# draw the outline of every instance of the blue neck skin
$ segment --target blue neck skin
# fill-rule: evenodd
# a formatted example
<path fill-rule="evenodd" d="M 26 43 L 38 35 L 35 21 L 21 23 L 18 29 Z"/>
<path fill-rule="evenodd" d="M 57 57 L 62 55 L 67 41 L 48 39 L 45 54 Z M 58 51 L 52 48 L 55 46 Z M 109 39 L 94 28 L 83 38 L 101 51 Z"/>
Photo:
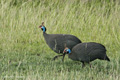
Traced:
<path fill-rule="evenodd" d="M 69 52 L 70 55 L 71 51 L 70 49 L 69 49 L 66 50 Z"/>
<path fill-rule="evenodd" d="M 44 26 L 40 27 L 44 30 L 42 31 L 45 32 L 45 27 Z"/>

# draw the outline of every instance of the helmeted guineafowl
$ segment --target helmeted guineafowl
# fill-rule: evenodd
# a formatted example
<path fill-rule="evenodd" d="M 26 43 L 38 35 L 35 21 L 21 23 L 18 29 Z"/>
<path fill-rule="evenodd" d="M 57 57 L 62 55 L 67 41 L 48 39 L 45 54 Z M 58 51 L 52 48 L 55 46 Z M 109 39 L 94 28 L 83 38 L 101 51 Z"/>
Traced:
<path fill-rule="evenodd" d="M 101 44 L 93 42 L 89 42 L 87 43 L 80 43 L 73 47 L 72 50 L 66 47 L 67 48 L 65 48 L 63 53 L 66 54 L 68 54 L 68 57 L 73 60 L 77 61 L 81 61 L 83 63 L 82 67 L 84 67 L 85 63 L 84 65 L 85 61 L 87 63 L 89 63 L 94 60 L 97 59 L 110 61 L 111 60 L 107 57 L 106 52 L 106 48 Z"/>
<path fill-rule="evenodd" d="M 42 25 L 41 25 L 38 27 L 42 29 L 44 38 L 47 44 L 54 52 L 58 53 L 62 53 L 62 55 L 58 55 L 53 58 L 53 60 L 54 60 L 59 57 L 62 56 L 63 56 L 63 59 L 61 60 L 64 60 L 64 56 L 63 53 L 65 46 L 66 46 L 71 49 L 74 48 L 72 47 L 79 43 L 81 43 L 81 40 L 80 40 L 75 36 L 67 34 L 47 34 L 46 31 L 46 26 L 45 28 L 44 23 L 43 21 Z"/>

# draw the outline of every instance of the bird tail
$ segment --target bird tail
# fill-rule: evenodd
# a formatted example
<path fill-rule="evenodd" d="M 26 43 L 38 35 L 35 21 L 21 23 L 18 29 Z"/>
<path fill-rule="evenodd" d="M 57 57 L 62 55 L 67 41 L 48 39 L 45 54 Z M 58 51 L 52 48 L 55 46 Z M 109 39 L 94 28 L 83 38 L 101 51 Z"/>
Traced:
<path fill-rule="evenodd" d="M 105 60 L 110 61 L 110 60 L 106 55 Z"/>

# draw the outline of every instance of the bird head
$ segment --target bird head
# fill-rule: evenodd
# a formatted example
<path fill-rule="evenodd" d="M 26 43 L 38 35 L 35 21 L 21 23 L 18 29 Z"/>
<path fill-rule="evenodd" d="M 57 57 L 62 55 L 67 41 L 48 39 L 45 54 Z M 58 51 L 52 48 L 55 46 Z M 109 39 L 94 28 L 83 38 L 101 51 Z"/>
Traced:
<path fill-rule="evenodd" d="M 44 26 L 44 22 L 42 22 L 42 24 L 38 27 L 41 28 L 42 31 L 45 32 L 46 32 L 46 27 Z"/>
<path fill-rule="evenodd" d="M 63 52 L 63 54 L 70 54 L 71 52 L 71 50 L 70 49 L 66 47 Z"/>

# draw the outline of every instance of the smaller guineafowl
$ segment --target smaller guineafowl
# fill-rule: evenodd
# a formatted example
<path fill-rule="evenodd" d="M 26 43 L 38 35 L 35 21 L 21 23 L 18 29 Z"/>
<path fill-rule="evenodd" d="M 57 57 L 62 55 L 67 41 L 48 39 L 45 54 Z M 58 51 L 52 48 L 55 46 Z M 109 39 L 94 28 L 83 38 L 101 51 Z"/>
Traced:
<path fill-rule="evenodd" d="M 85 65 L 84 63 L 89 63 L 94 60 L 97 59 L 110 61 L 111 60 L 107 57 L 106 52 L 106 48 L 101 44 L 93 42 L 90 42 L 86 43 L 80 43 L 73 47 L 71 51 L 70 49 L 66 47 L 63 52 L 64 54 L 68 54 L 68 57 L 73 60 L 77 61 L 81 61 L 82 63 L 82 67 L 86 66 Z"/>

